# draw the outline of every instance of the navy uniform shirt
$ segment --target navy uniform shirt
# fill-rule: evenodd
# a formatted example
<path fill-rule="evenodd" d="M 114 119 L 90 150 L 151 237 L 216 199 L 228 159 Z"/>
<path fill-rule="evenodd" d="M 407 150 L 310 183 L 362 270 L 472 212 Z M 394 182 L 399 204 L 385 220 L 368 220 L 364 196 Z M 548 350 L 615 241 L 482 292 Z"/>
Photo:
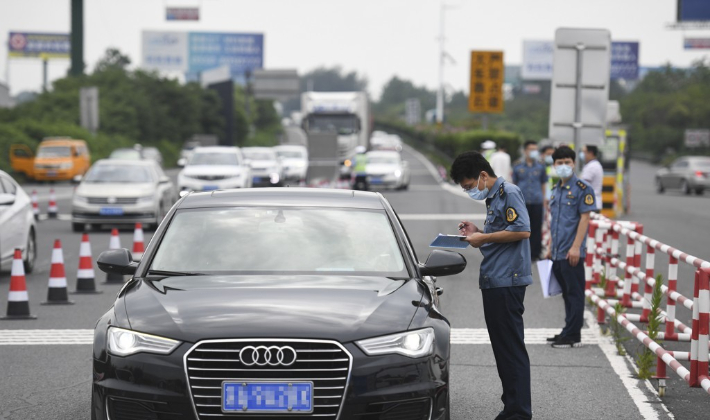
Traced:
<path fill-rule="evenodd" d="M 564 260 L 573 244 L 576 236 L 579 222 L 582 214 L 596 210 L 595 193 L 587 181 L 579 180 L 574 173 L 564 186 L 559 181 L 553 189 L 550 205 L 552 220 L 551 224 L 552 244 L 551 256 L 553 261 Z M 580 259 L 584 258 L 586 254 L 586 234 L 580 248 Z"/>
<path fill-rule="evenodd" d="M 542 204 L 544 199 L 542 190 L 542 186 L 548 181 L 548 178 L 545 166 L 534 160 L 532 165 L 528 165 L 524 158 L 522 162 L 514 166 L 513 171 L 513 181 L 521 190 L 527 204 Z"/>
<path fill-rule="evenodd" d="M 519 241 L 507 243 L 489 243 L 482 246 L 480 250 L 484 257 L 480 269 L 479 285 L 481 289 L 529 285 L 532 283 L 531 256 L 529 238 Z M 492 233 L 500 231 L 523 232 L 530 232 L 530 224 L 529 217 L 521 190 L 515 185 L 506 182 L 500 176 L 486 198 L 487 213 L 484 228 L 484 233 Z"/>

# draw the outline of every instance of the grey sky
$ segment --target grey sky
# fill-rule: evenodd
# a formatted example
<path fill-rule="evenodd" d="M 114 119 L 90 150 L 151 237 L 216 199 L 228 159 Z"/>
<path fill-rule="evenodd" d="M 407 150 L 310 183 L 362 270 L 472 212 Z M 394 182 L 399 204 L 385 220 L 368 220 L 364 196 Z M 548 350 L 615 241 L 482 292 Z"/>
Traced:
<path fill-rule="evenodd" d="M 140 36 L 143 29 L 230 32 L 263 32 L 265 36 L 265 67 L 270 68 L 298 68 L 301 73 L 319 66 L 339 66 L 368 76 L 371 94 L 378 97 L 383 84 L 394 75 L 434 88 L 437 82 L 437 41 L 440 0 L 85 0 L 85 61 L 91 69 L 107 47 L 116 47 L 130 56 L 135 66 L 140 64 Z M 557 27 L 598 27 L 611 29 L 613 40 L 626 41 L 639 40 L 641 65 L 654 66 L 669 62 L 678 66 L 686 66 L 697 59 L 710 54 L 710 50 L 688 51 L 683 50 L 683 36 L 710 37 L 710 31 L 684 31 L 666 29 L 666 24 L 675 20 L 675 0 L 450 0 L 456 7 L 446 13 L 447 50 L 458 64 L 446 68 L 446 83 L 457 89 L 468 89 L 469 51 L 473 49 L 504 49 L 506 64 L 520 64 L 522 60 L 522 40 L 527 39 L 552 39 Z M 70 0 L 0 0 L 0 37 L 4 40 L 0 48 L 0 80 L 9 79 L 13 95 L 24 90 L 39 90 L 41 83 L 41 62 L 37 59 L 13 59 L 7 67 L 7 32 L 12 31 L 45 32 L 68 32 L 70 28 Z M 200 5 L 201 21 L 196 23 L 165 21 L 165 6 L 183 4 Z M 63 77 L 69 65 L 68 60 L 50 61 L 50 79 Z"/>

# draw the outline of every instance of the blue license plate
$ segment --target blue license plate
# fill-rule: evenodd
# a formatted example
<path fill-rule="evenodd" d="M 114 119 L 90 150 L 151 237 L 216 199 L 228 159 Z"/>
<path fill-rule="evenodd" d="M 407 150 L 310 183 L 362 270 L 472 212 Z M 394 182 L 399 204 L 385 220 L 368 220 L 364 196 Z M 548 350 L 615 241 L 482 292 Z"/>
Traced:
<path fill-rule="evenodd" d="M 111 207 L 104 207 L 99 209 L 99 214 L 105 216 L 119 216 L 124 214 L 123 208 Z"/>
<path fill-rule="evenodd" d="M 220 187 L 212 185 L 208 185 L 203 187 L 203 191 L 211 191 L 216 190 Z"/>
<path fill-rule="evenodd" d="M 265 178 L 259 177 L 253 177 L 253 182 L 256 183 L 263 182 L 261 181 Z"/>
<path fill-rule="evenodd" d="M 225 412 L 237 411 L 241 412 L 276 413 L 309 413 L 313 411 L 313 384 L 309 382 L 292 383 L 280 382 L 254 382 L 246 383 L 222 382 L 223 389 L 222 408 Z"/>
<path fill-rule="evenodd" d="M 382 179 L 377 177 L 372 177 L 374 178 L 370 178 L 369 182 L 372 184 L 380 184 L 382 183 Z"/>
<path fill-rule="evenodd" d="M 59 174 L 55 171 L 48 171 L 47 174 L 48 177 L 54 177 L 58 175 Z"/>

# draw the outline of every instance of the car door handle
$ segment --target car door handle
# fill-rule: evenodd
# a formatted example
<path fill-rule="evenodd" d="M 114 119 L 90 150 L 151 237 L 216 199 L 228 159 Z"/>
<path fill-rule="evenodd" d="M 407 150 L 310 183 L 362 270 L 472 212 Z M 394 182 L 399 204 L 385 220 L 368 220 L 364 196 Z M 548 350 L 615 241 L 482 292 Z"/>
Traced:
<path fill-rule="evenodd" d="M 444 292 L 444 289 L 441 287 L 436 287 L 435 289 L 437 296 L 441 296 Z"/>

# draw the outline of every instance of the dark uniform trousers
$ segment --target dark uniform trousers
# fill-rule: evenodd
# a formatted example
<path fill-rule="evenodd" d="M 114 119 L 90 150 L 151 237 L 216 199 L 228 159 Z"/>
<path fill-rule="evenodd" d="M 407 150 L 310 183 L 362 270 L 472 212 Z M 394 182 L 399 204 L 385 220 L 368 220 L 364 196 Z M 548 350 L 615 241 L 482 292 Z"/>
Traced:
<path fill-rule="evenodd" d="M 529 214 L 530 222 L 530 241 L 531 257 L 533 261 L 540 258 L 542 246 L 542 234 L 543 212 L 543 204 L 526 204 L 526 207 Z"/>
<path fill-rule="evenodd" d="M 485 319 L 499 376 L 502 382 L 503 392 L 501 399 L 504 404 L 505 408 L 495 419 L 511 419 L 519 420 L 532 418 L 530 380 L 530 364 L 524 341 L 523 315 L 526 286 L 514 286 L 485 289 L 481 289 Z"/>
<path fill-rule="evenodd" d="M 561 332 L 561 336 L 568 337 L 579 341 L 581 338 L 581 330 L 583 326 L 584 318 L 585 292 L 585 283 L 584 260 L 582 258 L 574 268 L 570 265 L 568 260 L 553 261 L 552 270 L 561 287 L 565 306 L 565 326 Z"/>

